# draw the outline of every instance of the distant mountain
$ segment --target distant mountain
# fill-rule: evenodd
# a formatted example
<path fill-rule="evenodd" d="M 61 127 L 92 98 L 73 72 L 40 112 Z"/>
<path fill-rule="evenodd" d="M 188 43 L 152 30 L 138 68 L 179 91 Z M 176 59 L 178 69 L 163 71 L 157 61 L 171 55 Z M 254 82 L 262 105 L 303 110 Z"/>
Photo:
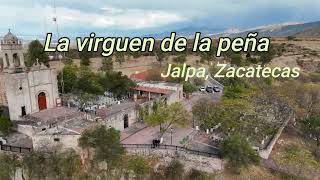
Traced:
<path fill-rule="evenodd" d="M 228 35 L 233 36 L 245 36 L 250 32 L 258 32 L 259 36 L 276 37 L 285 37 L 289 36 L 306 37 L 320 37 L 320 21 L 317 22 L 305 23 L 304 23 L 285 25 L 272 25 L 244 31 L 237 33 L 228 34 Z M 222 33 L 219 35 L 227 35 L 226 33 Z"/>
<path fill-rule="evenodd" d="M 221 28 L 214 28 L 202 27 L 198 28 L 194 27 L 187 27 L 171 31 L 177 33 L 177 36 L 181 37 L 181 36 L 189 38 L 193 38 L 196 32 L 201 32 L 202 35 L 211 35 L 216 34 L 222 32 L 223 32 L 227 29 Z M 146 35 L 145 37 L 153 37 L 157 39 L 159 39 L 170 36 L 171 32 L 167 31 L 169 32 L 165 32 L 159 33 Z"/>
<path fill-rule="evenodd" d="M 193 27 L 187 27 L 173 31 L 173 32 L 177 32 L 177 36 L 183 36 L 188 38 L 192 38 L 196 32 L 201 32 L 203 36 L 212 36 L 216 37 L 227 36 L 235 37 L 239 36 L 244 37 L 250 32 L 258 32 L 259 36 L 276 37 L 285 37 L 289 36 L 306 37 L 320 37 L 320 21 L 315 22 L 305 23 L 288 23 L 262 26 L 243 30 L 235 28 L 230 29 L 220 28 L 213 28 L 203 27 L 199 28 Z M 171 32 L 162 32 L 164 33 L 153 34 L 147 35 L 159 39 L 170 35 Z"/>

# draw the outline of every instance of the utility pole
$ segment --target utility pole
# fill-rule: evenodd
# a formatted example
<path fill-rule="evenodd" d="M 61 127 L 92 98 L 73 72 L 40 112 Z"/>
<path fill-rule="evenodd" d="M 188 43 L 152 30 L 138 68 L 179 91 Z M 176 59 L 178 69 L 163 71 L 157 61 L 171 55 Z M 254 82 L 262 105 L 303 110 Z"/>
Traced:
<path fill-rule="evenodd" d="M 172 144 L 172 140 L 173 136 L 172 138 L 173 134 L 173 128 L 170 129 L 171 133 L 171 146 Z"/>

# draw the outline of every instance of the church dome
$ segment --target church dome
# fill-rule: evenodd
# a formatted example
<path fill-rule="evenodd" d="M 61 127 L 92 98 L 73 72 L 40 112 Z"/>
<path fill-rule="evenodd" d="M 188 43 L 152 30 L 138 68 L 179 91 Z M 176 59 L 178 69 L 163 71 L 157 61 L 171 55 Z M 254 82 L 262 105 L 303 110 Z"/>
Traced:
<path fill-rule="evenodd" d="M 5 44 L 19 44 L 19 39 L 13 34 L 9 31 L 4 37 L 2 42 Z"/>

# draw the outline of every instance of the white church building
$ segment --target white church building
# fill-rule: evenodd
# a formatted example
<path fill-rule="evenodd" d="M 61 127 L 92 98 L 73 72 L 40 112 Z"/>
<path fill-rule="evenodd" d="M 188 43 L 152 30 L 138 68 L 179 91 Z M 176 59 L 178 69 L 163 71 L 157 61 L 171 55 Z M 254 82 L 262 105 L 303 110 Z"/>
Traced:
<path fill-rule="evenodd" d="M 23 116 L 44 110 L 56 107 L 57 102 L 59 98 L 57 83 L 57 75 L 54 69 L 49 68 L 37 61 L 32 67 L 28 68 L 25 66 L 22 43 L 18 38 L 9 31 L 0 42 L 0 54 L 2 61 L 0 64 L 2 64 L 2 71 L 0 75 L 1 84 L 0 82 L 0 105 L 7 107 L 9 111 L 10 119 L 13 121 L 18 121 L 23 119 Z"/>

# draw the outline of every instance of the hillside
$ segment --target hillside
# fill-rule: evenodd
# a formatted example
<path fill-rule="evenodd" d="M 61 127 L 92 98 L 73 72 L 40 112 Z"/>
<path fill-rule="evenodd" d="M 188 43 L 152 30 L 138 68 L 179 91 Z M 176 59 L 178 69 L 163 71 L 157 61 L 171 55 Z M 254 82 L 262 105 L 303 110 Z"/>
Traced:
<path fill-rule="evenodd" d="M 218 36 L 226 35 L 229 35 L 233 37 L 238 36 L 245 36 L 250 32 L 258 32 L 260 36 L 275 37 L 285 37 L 289 36 L 308 37 L 320 37 L 320 21 L 316 21 L 318 22 L 304 23 L 300 24 L 284 25 L 271 25 L 260 28 L 255 28 L 245 31 L 238 33 L 229 34 L 223 33 Z"/>
<path fill-rule="evenodd" d="M 203 36 L 212 36 L 216 37 L 227 36 L 235 37 L 240 36 L 246 36 L 250 32 L 258 32 L 260 36 L 275 37 L 285 37 L 289 36 L 306 37 L 320 37 L 320 21 L 316 21 L 318 22 L 288 24 L 288 23 L 283 24 L 269 25 L 243 30 L 239 30 L 236 28 L 231 29 L 219 28 L 203 27 L 199 28 L 191 27 L 187 27 L 175 30 L 178 36 L 193 37 L 196 32 L 201 32 Z M 159 39 L 170 35 L 170 32 L 165 32 L 161 33 L 148 35 Z"/>

